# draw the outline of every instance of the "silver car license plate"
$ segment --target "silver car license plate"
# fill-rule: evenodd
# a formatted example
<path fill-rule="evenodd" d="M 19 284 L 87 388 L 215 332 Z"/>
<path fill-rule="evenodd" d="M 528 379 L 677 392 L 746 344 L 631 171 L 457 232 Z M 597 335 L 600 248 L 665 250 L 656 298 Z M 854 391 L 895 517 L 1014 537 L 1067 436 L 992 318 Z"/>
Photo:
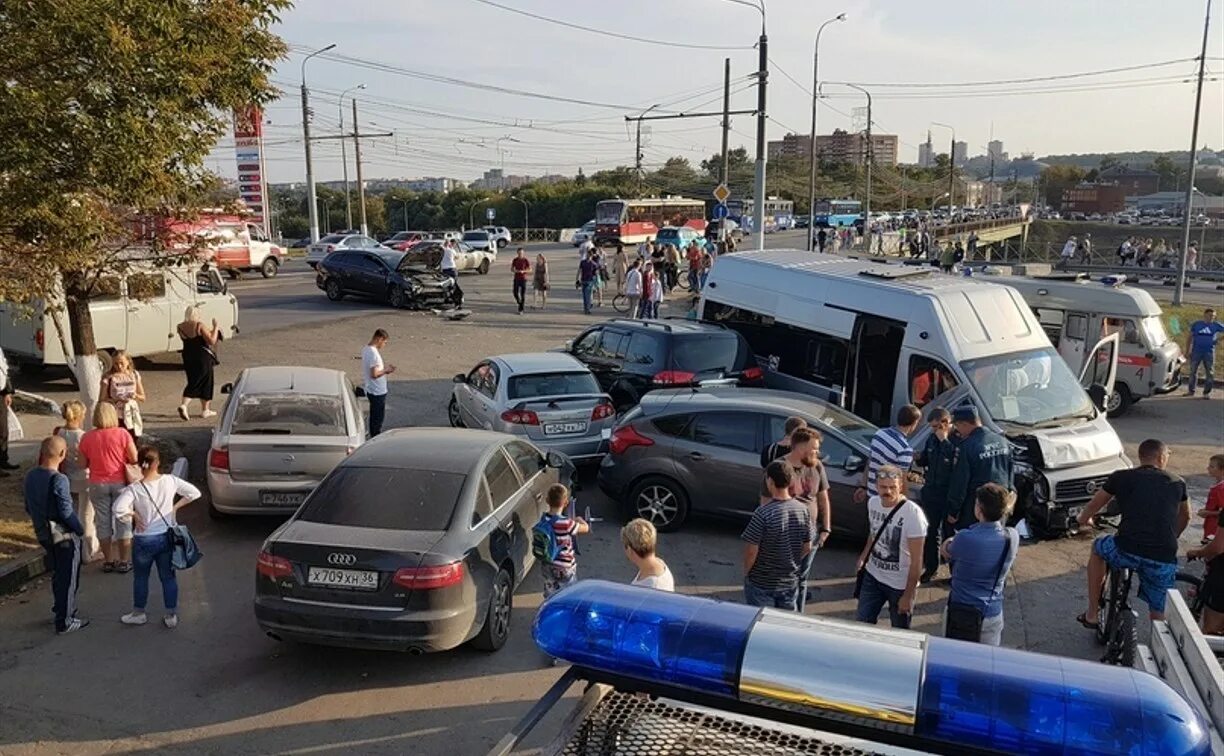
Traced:
<path fill-rule="evenodd" d="M 545 435 L 554 435 L 576 433 L 586 431 L 588 426 L 587 422 L 577 422 L 547 423 L 543 425 L 543 431 Z"/>
<path fill-rule="evenodd" d="M 330 587 L 363 590 L 373 590 L 377 588 L 378 580 L 378 573 L 373 571 L 346 570 L 327 567 L 312 567 L 308 569 L 307 584 Z"/>
<path fill-rule="evenodd" d="M 260 504 L 266 506 L 297 506 L 301 505 L 306 497 L 306 493 L 302 492 L 260 492 Z"/>

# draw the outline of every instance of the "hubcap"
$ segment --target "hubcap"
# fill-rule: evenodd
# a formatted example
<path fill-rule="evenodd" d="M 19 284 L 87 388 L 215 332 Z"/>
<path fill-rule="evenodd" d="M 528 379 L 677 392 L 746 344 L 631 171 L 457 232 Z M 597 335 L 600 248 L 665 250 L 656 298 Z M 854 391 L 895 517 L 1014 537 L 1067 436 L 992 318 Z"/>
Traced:
<path fill-rule="evenodd" d="M 453 398 L 448 407 L 449 418 L 453 427 L 458 427 L 460 419 L 460 415 L 458 409 L 457 404 Z"/>
<path fill-rule="evenodd" d="M 494 609 L 492 618 L 494 635 L 498 637 L 504 636 L 508 628 L 510 615 L 509 592 L 504 581 L 499 579 L 494 586 Z"/>
<path fill-rule="evenodd" d="M 678 506 L 675 494 L 665 487 L 660 485 L 651 485 L 643 489 L 638 498 L 637 505 L 637 511 L 640 516 L 650 521 L 657 526 L 669 524 L 675 517 L 678 511 Z"/>
<path fill-rule="evenodd" d="M 1116 411 L 1120 406 L 1122 402 L 1121 393 L 1116 390 L 1110 394 L 1107 401 L 1107 411 Z"/>

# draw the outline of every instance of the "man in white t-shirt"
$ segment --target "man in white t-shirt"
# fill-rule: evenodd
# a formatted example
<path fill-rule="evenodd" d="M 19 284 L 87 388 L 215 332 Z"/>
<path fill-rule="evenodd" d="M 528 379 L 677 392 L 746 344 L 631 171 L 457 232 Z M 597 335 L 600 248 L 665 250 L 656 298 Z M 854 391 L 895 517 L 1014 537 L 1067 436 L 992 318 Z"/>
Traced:
<path fill-rule="evenodd" d="M 910 628 L 915 596 L 923 566 L 923 549 L 928 523 L 924 510 L 904 495 L 905 474 L 897 466 L 885 465 L 879 469 L 876 480 L 878 495 L 871 497 L 867 504 L 869 520 L 870 536 L 858 560 L 858 568 L 865 571 L 859 588 L 856 621 L 875 624 L 883 607 L 887 602 L 892 628 Z"/>
<path fill-rule="evenodd" d="M 455 257 L 455 242 L 452 240 L 446 240 L 443 245 L 443 251 L 440 266 L 441 273 L 457 281 L 458 278 Z"/>
<path fill-rule="evenodd" d="M 595 245 L 589 238 L 580 244 L 578 249 L 579 255 L 579 261 L 589 258 L 591 252 L 595 251 Z"/>
<path fill-rule="evenodd" d="M 386 376 L 394 373 L 397 368 L 393 365 L 384 366 L 381 350 L 389 340 L 389 334 L 383 329 L 379 328 L 374 333 L 372 338 L 362 351 L 363 387 L 369 402 L 369 437 L 373 438 L 381 432 L 385 416 L 388 389 Z"/>

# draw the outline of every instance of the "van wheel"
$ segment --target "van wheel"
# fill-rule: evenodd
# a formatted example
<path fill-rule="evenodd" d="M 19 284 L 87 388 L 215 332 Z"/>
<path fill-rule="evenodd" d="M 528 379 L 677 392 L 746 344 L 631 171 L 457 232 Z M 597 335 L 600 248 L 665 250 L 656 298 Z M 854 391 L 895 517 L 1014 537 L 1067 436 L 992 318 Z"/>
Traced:
<path fill-rule="evenodd" d="M 687 518 L 689 507 L 688 497 L 682 487 L 674 480 L 660 476 L 647 476 L 634 485 L 629 496 L 629 514 L 633 517 L 638 517 L 648 520 L 661 532 L 675 532 Z"/>
<path fill-rule="evenodd" d="M 505 248 L 508 243 L 505 239 L 497 239 L 496 246 L 500 249 Z"/>
<path fill-rule="evenodd" d="M 344 294 L 338 281 L 334 279 L 330 279 L 326 281 L 324 290 L 327 297 L 331 302 L 339 301 L 343 298 Z"/>
<path fill-rule="evenodd" d="M 1115 385 L 1114 391 L 1109 396 L 1106 402 L 1107 417 L 1111 418 L 1120 417 L 1126 413 L 1134 402 L 1130 392 L 1126 385 Z"/>
<path fill-rule="evenodd" d="M 503 568 L 498 571 L 491 585 L 489 603 L 484 625 L 478 635 L 471 640 L 471 645 L 478 650 L 493 652 L 503 647 L 509 635 L 512 610 L 513 582 L 508 572 Z"/>
<path fill-rule="evenodd" d="M 260 266 L 260 272 L 264 279 L 274 278 L 278 272 L 279 264 L 276 258 L 272 257 L 267 257 Z"/>
<path fill-rule="evenodd" d="M 113 364 L 113 354 L 107 350 L 99 350 L 96 355 L 100 365 L 101 369 L 103 375 L 107 374 L 110 370 Z"/>
<path fill-rule="evenodd" d="M 483 275 L 487 274 L 490 268 L 489 260 L 486 258 L 482 260 L 478 269 L 479 274 Z"/>

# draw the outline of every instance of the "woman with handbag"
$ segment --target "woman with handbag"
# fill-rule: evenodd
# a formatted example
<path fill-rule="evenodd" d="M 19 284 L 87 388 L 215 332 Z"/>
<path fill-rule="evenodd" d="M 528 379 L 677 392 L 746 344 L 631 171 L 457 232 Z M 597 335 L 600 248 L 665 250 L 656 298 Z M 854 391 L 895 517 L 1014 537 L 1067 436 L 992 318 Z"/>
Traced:
<path fill-rule="evenodd" d="M 977 523 L 960 531 L 942 544 L 940 550 L 951 566 L 951 588 L 945 616 L 945 637 L 996 646 L 1000 646 L 1003 627 L 1003 586 L 1018 553 L 1019 537 L 1017 530 L 1005 526 L 1015 496 L 996 483 L 986 483 L 977 490 L 975 497 L 975 512 Z"/>
<path fill-rule="evenodd" d="M 142 625 L 147 623 L 146 609 L 152 567 L 156 563 L 166 613 L 162 621 L 170 630 L 177 626 L 178 585 L 172 560 L 175 547 L 176 510 L 201 497 L 201 492 L 193 485 L 172 475 L 160 475 L 160 456 L 156 447 L 146 446 L 139 450 L 139 464 L 143 478 L 125 489 L 115 503 L 116 516 L 130 520 L 135 531 L 133 550 L 134 562 L 133 611 L 120 617 L 123 624 Z"/>
<path fill-rule="evenodd" d="M 119 426 L 118 417 L 114 405 L 107 402 L 98 402 L 93 413 L 93 429 L 83 435 L 78 444 L 78 458 L 83 467 L 87 468 L 87 492 L 94 509 L 94 518 L 99 547 L 103 557 L 103 572 L 131 572 L 132 531 L 130 523 L 117 519 L 114 514 L 114 502 L 129 482 L 129 465 L 135 465 L 137 458 L 136 447 L 129 433 Z"/>
<path fill-rule="evenodd" d="M 550 287 L 548 264 L 544 254 L 538 254 L 533 271 L 533 308 L 542 309 L 546 307 L 548 294 Z"/>
<path fill-rule="evenodd" d="M 187 381 L 182 396 L 182 402 L 178 408 L 178 415 L 184 420 L 190 419 L 188 405 L 191 399 L 199 399 L 202 407 L 201 418 L 215 417 L 215 412 L 210 409 L 214 388 L 213 371 L 218 362 L 215 349 L 222 336 L 217 320 L 213 318 L 211 329 L 201 323 L 199 310 L 194 306 L 187 306 L 183 321 L 176 328 L 183 345 L 182 358 Z"/>
<path fill-rule="evenodd" d="M 101 380 L 100 395 L 102 400 L 112 403 L 116 408 L 121 427 L 127 430 L 138 441 L 143 432 L 143 423 L 139 405 L 146 397 L 140 374 L 135 370 L 130 356 L 124 351 L 120 350 L 114 355 L 111 368 Z"/>

